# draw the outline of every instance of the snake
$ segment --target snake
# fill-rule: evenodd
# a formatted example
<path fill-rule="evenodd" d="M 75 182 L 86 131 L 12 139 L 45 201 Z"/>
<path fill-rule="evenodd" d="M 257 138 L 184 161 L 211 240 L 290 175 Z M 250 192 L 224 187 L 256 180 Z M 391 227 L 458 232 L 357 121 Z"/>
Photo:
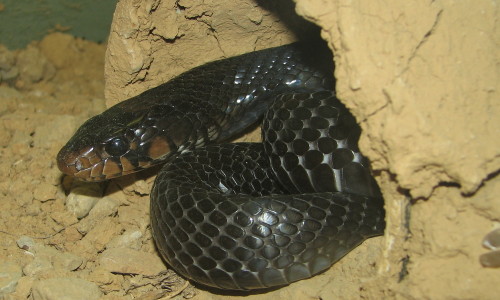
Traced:
<path fill-rule="evenodd" d="M 355 118 L 336 96 L 332 54 L 325 42 L 308 41 L 270 48 L 210 62 L 187 71 L 160 85 L 119 103 L 84 122 L 57 155 L 57 165 L 63 173 L 84 181 L 104 181 L 164 163 L 154 182 L 150 195 L 150 213 L 152 234 L 159 252 L 168 265 L 181 275 L 203 286 L 224 290 L 255 290 L 282 286 L 322 273 L 368 238 L 383 234 L 385 223 L 384 201 L 367 159 L 360 153 L 358 145 L 361 129 Z M 262 143 L 228 143 L 236 136 L 261 122 Z"/>

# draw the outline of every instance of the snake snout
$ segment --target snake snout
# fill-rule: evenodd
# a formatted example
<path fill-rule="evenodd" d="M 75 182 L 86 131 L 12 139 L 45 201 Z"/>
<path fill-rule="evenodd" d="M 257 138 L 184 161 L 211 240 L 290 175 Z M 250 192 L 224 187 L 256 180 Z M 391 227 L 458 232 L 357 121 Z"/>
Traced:
<path fill-rule="evenodd" d="M 64 147 L 60 150 L 57 156 L 57 163 L 59 170 L 65 174 L 72 176 L 85 181 L 100 181 L 106 179 L 103 173 L 103 162 L 101 157 L 96 152 L 92 146 L 89 146 L 77 151 L 72 150 Z"/>
<path fill-rule="evenodd" d="M 73 152 L 68 152 L 66 148 L 62 148 L 59 152 L 57 156 L 57 164 L 60 171 L 67 175 L 71 175 L 72 176 L 77 172 L 74 162 L 77 157 L 77 155 Z"/>

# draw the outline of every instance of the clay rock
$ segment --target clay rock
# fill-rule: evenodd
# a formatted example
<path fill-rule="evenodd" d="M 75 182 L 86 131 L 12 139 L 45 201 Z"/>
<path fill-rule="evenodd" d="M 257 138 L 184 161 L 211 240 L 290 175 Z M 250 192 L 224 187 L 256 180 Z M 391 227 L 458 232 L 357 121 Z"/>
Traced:
<path fill-rule="evenodd" d="M 80 278 L 52 278 L 36 282 L 33 286 L 32 291 L 32 299 L 35 300 L 83 300 L 88 300 L 99 299 L 102 295 L 102 294 L 97 285 Z"/>
<path fill-rule="evenodd" d="M 124 274 L 139 274 L 149 276 L 155 275 L 166 269 L 166 268 L 162 260 L 156 255 L 131 249 L 127 248 L 113 248 L 105 251 L 100 255 L 99 259 L 100 267 L 110 272 Z"/>
<path fill-rule="evenodd" d="M 17 284 L 22 275 L 22 271 L 20 266 L 14 263 L 10 262 L 4 262 L 0 264 L 0 297 L 5 294 L 11 293 L 15 291 Z"/>
<path fill-rule="evenodd" d="M 83 218 L 88 215 L 90 211 L 101 197 L 101 191 L 97 187 L 91 186 L 78 186 L 71 191 L 66 200 L 66 206 L 69 211 L 75 214 L 75 216 L 79 219 Z"/>
<path fill-rule="evenodd" d="M 137 230 L 132 230 L 134 231 L 126 231 L 122 234 L 112 239 L 106 246 L 108 249 L 113 248 L 124 248 L 122 247 L 138 250 L 141 248 L 142 242 L 143 233 L 141 231 Z"/>
<path fill-rule="evenodd" d="M 17 77 L 19 72 L 17 67 L 15 65 L 15 54 L 7 49 L 4 45 L 0 45 L 0 82 L 12 79 L 16 77 Z"/>
<path fill-rule="evenodd" d="M 24 266 L 23 271 L 23 273 L 27 276 L 36 276 L 36 275 L 54 268 L 48 257 L 35 257 L 31 262 Z"/>
<path fill-rule="evenodd" d="M 42 80 L 48 80 L 52 78 L 55 74 L 55 68 L 40 51 L 39 49 L 35 47 L 30 45 L 24 50 L 20 52 L 17 58 L 17 65 L 19 69 L 19 79 L 26 84 L 30 84 L 38 82 Z"/>

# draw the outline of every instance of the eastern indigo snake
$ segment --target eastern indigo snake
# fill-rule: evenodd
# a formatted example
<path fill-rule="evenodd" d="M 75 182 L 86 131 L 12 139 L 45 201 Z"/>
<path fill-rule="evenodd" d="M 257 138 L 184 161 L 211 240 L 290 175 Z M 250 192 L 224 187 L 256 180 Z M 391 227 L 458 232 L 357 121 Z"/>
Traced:
<path fill-rule="evenodd" d="M 157 178 L 151 193 L 151 224 L 156 244 L 164 259 L 179 273 L 201 284 L 224 289 L 245 290 L 283 285 L 312 276 L 324 270 L 369 237 L 382 234 L 385 224 L 382 198 L 365 159 L 359 152 L 357 145 L 360 130 L 352 114 L 335 98 L 331 54 L 323 43 L 297 43 L 254 52 L 209 63 L 188 71 L 161 85 L 120 103 L 85 122 L 57 155 L 58 167 L 65 173 L 87 181 L 101 181 L 127 174 L 167 161 Z M 263 117 L 263 143 L 218 144 L 238 134 Z"/>

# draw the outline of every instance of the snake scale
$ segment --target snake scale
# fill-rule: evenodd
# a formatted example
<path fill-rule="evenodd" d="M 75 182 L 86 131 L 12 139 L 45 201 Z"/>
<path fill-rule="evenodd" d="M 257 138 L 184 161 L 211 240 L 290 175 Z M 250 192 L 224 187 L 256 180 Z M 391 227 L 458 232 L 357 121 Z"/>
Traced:
<path fill-rule="evenodd" d="M 167 161 L 156 179 L 151 194 L 151 227 L 158 250 L 169 265 L 182 275 L 203 285 L 230 290 L 251 290 L 284 285 L 321 273 L 367 238 L 382 234 L 385 226 L 382 196 L 371 174 L 367 160 L 360 154 L 357 144 L 361 130 L 354 118 L 335 96 L 331 53 L 323 42 L 293 43 L 208 63 L 186 72 L 161 85 L 120 103 L 85 122 L 57 155 L 58 166 L 62 172 L 86 181 L 101 181 L 131 173 Z M 221 144 L 262 119 L 263 143 Z"/>

